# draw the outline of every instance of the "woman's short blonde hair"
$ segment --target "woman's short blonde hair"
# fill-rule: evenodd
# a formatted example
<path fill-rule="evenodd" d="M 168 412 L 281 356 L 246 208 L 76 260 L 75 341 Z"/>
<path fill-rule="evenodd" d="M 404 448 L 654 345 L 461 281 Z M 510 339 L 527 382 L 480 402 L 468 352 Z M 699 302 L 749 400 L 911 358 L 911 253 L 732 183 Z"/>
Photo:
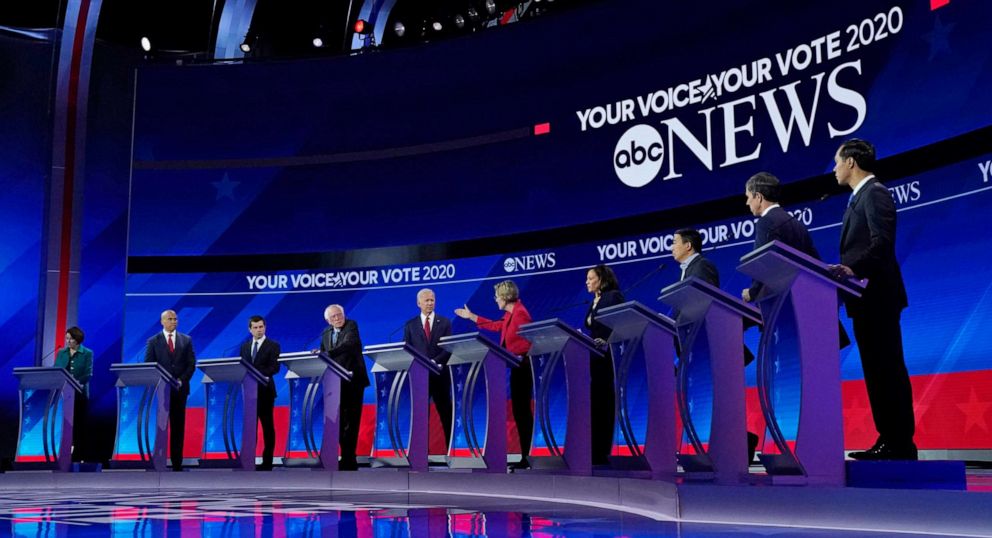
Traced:
<path fill-rule="evenodd" d="M 511 280 L 507 280 L 500 282 L 494 286 L 496 296 L 508 303 L 517 302 L 519 299 L 519 290 L 515 283 Z"/>

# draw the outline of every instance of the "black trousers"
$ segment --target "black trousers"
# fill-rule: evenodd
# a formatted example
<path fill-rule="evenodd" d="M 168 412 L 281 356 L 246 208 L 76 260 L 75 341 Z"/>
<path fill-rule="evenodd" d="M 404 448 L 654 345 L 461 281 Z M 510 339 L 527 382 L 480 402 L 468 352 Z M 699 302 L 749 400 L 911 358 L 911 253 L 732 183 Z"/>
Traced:
<path fill-rule="evenodd" d="M 429 375 L 429 394 L 430 398 L 433 402 L 438 413 L 444 434 L 446 447 L 450 446 L 450 442 L 452 429 L 452 419 L 451 378 L 450 369 L 445 366 L 439 375 Z"/>
<path fill-rule="evenodd" d="M 352 382 L 341 382 L 339 438 L 339 443 L 341 451 L 341 464 L 356 464 L 356 452 L 364 400 L 364 387 Z"/>
<path fill-rule="evenodd" d="M 182 467 L 186 412 L 186 407 L 188 396 L 188 392 L 173 389 L 170 394 L 169 417 L 169 422 L 170 432 L 169 436 L 170 448 L 170 457 L 173 469 L 178 469 Z"/>
<path fill-rule="evenodd" d="M 899 311 L 887 312 L 861 313 L 853 318 L 854 333 L 859 349 L 869 401 L 876 429 L 881 440 L 891 444 L 902 444 L 912 442 L 915 430 L 912 389 L 904 358 Z"/>
<path fill-rule="evenodd" d="M 275 433 L 273 412 L 276 395 L 275 388 L 271 385 L 266 386 L 259 386 L 257 396 L 257 411 L 258 421 L 262 430 L 263 445 L 262 462 L 262 467 L 271 467 L 274 455 L 275 441 Z"/>
<path fill-rule="evenodd" d="M 591 381 L 590 390 L 591 453 L 593 462 L 599 464 L 607 462 L 612 447 L 615 422 L 615 390 L 613 360 L 610 350 L 607 350 L 604 357 L 591 357 L 590 368 Z"/>
<path fill-rule="evenodd" d="M 88 398 L 82 393 L 77 393 L 74 398 L 72 444 L 73 444 L 72 457 L 72 461 L 78 462 L 89 458 L 87 451 L 89 448 L 86 443 L 88 434 L 87 425 Z"/>
<path fill-rule="evenodd" d="M 510 371 L 510 393 L 512 413 L 519 435 L 522 457 L 526 458 L 529 454 L 533 435 L 534 418 L 532 409 L 533 387 L 533 374 L 529 355 L 524 355 L 521 364 Z"/>

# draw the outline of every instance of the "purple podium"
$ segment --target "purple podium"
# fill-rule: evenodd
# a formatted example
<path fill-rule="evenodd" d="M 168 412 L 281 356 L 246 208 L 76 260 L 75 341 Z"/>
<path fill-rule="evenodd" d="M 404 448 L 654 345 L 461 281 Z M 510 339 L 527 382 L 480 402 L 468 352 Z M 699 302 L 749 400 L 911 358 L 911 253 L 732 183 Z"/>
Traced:
<path fill-rule="evenodd" d="M 859 297 L 864 288 L 864 283 L 854 279 L 839 281 L 833 278 L 825 264 L 779 242 L 775 241 L 742 257 L 738 270 L 763 283 L 765 288 L 757 301 L 765 322 L 757 357 L 759 399 L 769 432 L 780 454 L 761 454 L 761 460 L 774 482 L 843 486 L 845 479 L 838 322 L 838 290 Z M 795 440 L 795 449 L 788 445 L 791 440 Z"/>
<path fill-rule="evenodd" d="M 161 365 L 153 362 L 113 363 L 109 369 L 117 378 L 117 423 L 114 452 L 109 464 L 116 469 L 142 469 L 161 472 L 167 471 L 168 432 L 170 397 L 171 391 L 179 385 L 179 381 Z"/>
<path fill-rule="evenodd" d="M 257 387 L 272 382 L 250 363 L 238 357 L 201 360 L 196 365 L 204 374 L 203 382 L 206 394 L 204 451 L 199 463 L 201 467 L 222 467 L 254 471 L 257 440 Z"/>
<path fill-rule="evenodd" d="M 279 362 L 287 367 L 286 379 L 289 380 L 291 408 L 286 457 L 283 461 L 283 466 L 303 466 L 320 468 L 331 471 L 338 470 L 340 415 L 340 389 L 342 381 L 350 381 L 353 374 L 324 353 L 295 352 L 281 354 Z M 316 402 L 319 396 L 322 401 L 319 418 L 314 417 L 317 413 Z M 318 429 L 320 433 L 320 443 L 316 442 Z M 300 402 L 299 407 L 295 407 L 295 402 Z"/>
<path fill-rule="evenodd" d="M 507 462 L 506 413 L 508 368 L 517 367 L 522 360 L 477 332 L 442 337 L 438 345 L 452 354 L 447 365 L 451 369 L 454 418 L 448 455 L 448 467 L 478 469 L 491 473 L 505 474 Z"/>
<path fill-rule="evenodd" d="M 590 355 L 601 355 L 591 339 L 556 318 L 522 325 L 517 333 L 533 343 L 530 352 L 536 387 L 535 428 L 541 434 L 533 442 L 530 461 L 533 468 L 558 470 L 572 475 L 592 475 L 590 411 Z"/>
<path fill-rule="evenodd" d="M 19 380 L 20 404 L 20 426 L 15 462 L 16 469 L 42 469 L 67 472 L 71 465 L 71 456 L 75 398 L 77 392 L 82 392 L 83 388 L 66 369 L 53 367 L 17 367 L 12 371 Z"/>
<path fill-rule="evenodd" d="M 637 301 L 631 301 L 600 310 L 596 320 L 613 329 L 609 341 L 614 362 L 617 410 L 617 422 L 611 461 L 612 467 L 620 469 L 647 469 L 654 478 L 673 478 L 676 472 L 676 457 L 677 449 L 675 407 L 673 403 L 675 391 L 675 381 L 672 373 L 675 362 L 674 340 L 677 336 L 675 321 L 653 311 Z"/>
<path fill-rule="evenodd" d="M 748 474 L 746 431 L 743 337 L 743 318 L 760 324 L 761 318 L 757 309 L 711 285 L 695 278 L 690 278 L 662 289 L 660 300 L 678 310 L 677 323 L 681 345 L 676 397 L 685 432 L 694 454 L 680 454 L 678 460 L 689 479 L 711 479 L 720 484 L 736 484 L 745 482 Z"/>
<path fill-rule="evenodd" d="M 428 411 L 429 394 L 428 389 L 429 375 L 440 374 L 442 367 L 405 342 L 374 345 L 365 347 L 364 353 L 374 361 L 372 371 L 376 376 L 376 391 L 377 409 L 376 426 L 373 444 L 373 466 L 407 466 L 414 471 L 428 471 L 429 416 Z M 381 373 L 383 379 L 389 378 L 388 383 L 379 383 Z"/>

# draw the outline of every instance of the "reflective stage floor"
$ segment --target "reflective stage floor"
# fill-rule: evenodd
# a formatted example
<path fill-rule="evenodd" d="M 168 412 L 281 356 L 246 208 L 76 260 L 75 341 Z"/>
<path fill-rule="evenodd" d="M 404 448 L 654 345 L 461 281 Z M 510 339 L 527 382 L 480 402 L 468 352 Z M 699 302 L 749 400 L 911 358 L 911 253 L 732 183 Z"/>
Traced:
<path fill-rule="evenodd" d="M 205 470 L 181 473 L 113 472 L 57 475 L 50 473 L 8 473 L 0 475 L 0 536 L 35 537 L 117 536 L 138 537 L 449 537 L 518 536 L 551 537 L 621 536 L 722 537 L 769 536 L 783 537 L 992 536 L 992 494 L 980 491 L 916 491 L 770 486 L 680 485 L 647 480 L 539 475 L 488 475 L 442 472 L 418 473 L 364 469 L 356 473 L 329 474 L 302 470 L 253 473 Z"/>

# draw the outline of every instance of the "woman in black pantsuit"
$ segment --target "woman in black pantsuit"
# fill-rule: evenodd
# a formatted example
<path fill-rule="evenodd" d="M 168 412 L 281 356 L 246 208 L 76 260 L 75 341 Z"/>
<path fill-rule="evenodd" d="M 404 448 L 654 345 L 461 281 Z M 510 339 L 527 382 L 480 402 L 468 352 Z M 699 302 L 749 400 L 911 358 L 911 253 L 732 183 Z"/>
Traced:
<path fill-rule="evenodd" d="M 604 352 L 604 357 L 592 357 L 590 365 L 591 384 L 590 389 L 591 450 L 594 465 L 607 465 L 613 439 L 615 414 L 614 368 L 613 359 L 607 341 L 613 331 L 595 319 L 601 309 L 622 303 L 625 299 L 619 288 L 617 277 L 609 266 L 601 264 L 587 270 L 586 286 L 593 299 L 585 318 L 585 325 L 591 337 Z"/>

